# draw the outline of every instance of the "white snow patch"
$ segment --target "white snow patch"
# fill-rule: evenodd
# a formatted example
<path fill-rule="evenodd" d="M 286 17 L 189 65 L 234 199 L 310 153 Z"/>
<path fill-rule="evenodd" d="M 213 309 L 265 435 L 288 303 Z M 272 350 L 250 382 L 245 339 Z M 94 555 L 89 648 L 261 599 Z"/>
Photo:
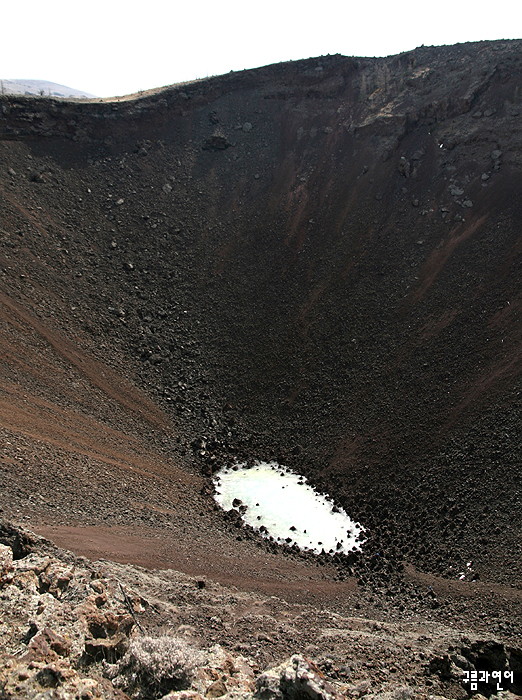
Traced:
<path fill-rule="evenodd" d="M 271 537 L 277 542 L 290 545 L 297 544 L 300 549 L 319 553 L 323 550 L 328 553 L 347 553 L 360 548 L 364 527 L 352 520 L 342 508 L 337 508 L 327 496 L 318 493 L 307 483 L 305 478 L 274 462 L 259 462 L 250 467 L 244 464 L 224 468 L 214 475 L 215 501 L 226 511 L 234 509 L 240 513 L 243 521 L 259 531 L 265 537 Z"/>

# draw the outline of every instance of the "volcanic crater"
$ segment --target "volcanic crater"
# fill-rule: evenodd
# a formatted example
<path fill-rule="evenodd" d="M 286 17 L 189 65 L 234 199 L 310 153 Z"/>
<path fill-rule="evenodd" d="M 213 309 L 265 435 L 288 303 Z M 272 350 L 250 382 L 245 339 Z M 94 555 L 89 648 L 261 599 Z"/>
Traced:
<path fill-rule="evenodd" d="M 502 41 L 420 49 L 388 58 L 321 57 L 238 72 L 112 100 L 69 100 L 0 95 L 0 408 L 2 516 L 80 555 L 155 569 L 169 569 L 299 605 L 386 620 L 435 621 L 496 635 L 507 643 L 520 638 L 522 523 L 520 444 L 522 145 L 522 41 Z M 214 504 L 212 477 L 222 467 L 257 460 L 288 465 L 366 528 L 361 552 L 319 556 L 271 543 Z M 271 658 L 278 659 L 286 648 L 281 634 Z"/>

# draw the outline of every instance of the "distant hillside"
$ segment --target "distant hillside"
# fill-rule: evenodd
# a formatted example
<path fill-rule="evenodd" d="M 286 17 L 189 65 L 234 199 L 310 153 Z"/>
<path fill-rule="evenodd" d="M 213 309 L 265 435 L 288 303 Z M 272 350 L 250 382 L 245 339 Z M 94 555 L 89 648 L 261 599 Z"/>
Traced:
<path fill-rule="evenodd" d="M 36 80 L 16 79 L 14 80 L 0 79 L 0 93 L 5 94 L 14 94 L 59 97 L 66 98 L 70 97 L 81 98 L 90 98 L 96 96 L 73 88 L 43 80 Z"/>

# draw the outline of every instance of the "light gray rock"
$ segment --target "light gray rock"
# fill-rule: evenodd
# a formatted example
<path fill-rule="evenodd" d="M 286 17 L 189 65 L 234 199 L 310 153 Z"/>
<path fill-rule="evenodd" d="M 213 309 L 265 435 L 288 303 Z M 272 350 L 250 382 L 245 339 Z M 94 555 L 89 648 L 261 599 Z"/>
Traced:
<path fill-rule="evenodd" d="M 332 686 L 320 677 L 316 670 L 301 655 L 294 655 L 288 660 L 276 667 L 267 671 L 259 676 L 256 682 L 256 691 L 253 697 L 257 700 L 333 700 L 340 697 Z"/>
<path fill-rule="evenodd" d="M 8 546 L 0 544 L 0 586 L 4 585 L 11 581 L 13 568 L 13 554 L 12 549 Z"/>

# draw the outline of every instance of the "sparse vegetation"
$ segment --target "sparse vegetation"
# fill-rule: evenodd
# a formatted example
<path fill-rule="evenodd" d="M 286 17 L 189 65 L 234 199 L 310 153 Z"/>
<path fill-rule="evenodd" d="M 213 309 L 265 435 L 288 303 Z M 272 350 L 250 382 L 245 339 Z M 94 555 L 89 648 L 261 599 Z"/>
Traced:
<path fill-rule="evenodd" d="M 109 674 L 113 679 L 114 684 L 122 688 L 134 698 L 157 698 L 172 690 L 180 690 L 188 687 L 196 668 L 205 662 L 205 655 L 199 650 L 193 647 L 180 638 L 165 635 L 160 637 L 144 636 L 133 639 L 126 654 Z"/>

